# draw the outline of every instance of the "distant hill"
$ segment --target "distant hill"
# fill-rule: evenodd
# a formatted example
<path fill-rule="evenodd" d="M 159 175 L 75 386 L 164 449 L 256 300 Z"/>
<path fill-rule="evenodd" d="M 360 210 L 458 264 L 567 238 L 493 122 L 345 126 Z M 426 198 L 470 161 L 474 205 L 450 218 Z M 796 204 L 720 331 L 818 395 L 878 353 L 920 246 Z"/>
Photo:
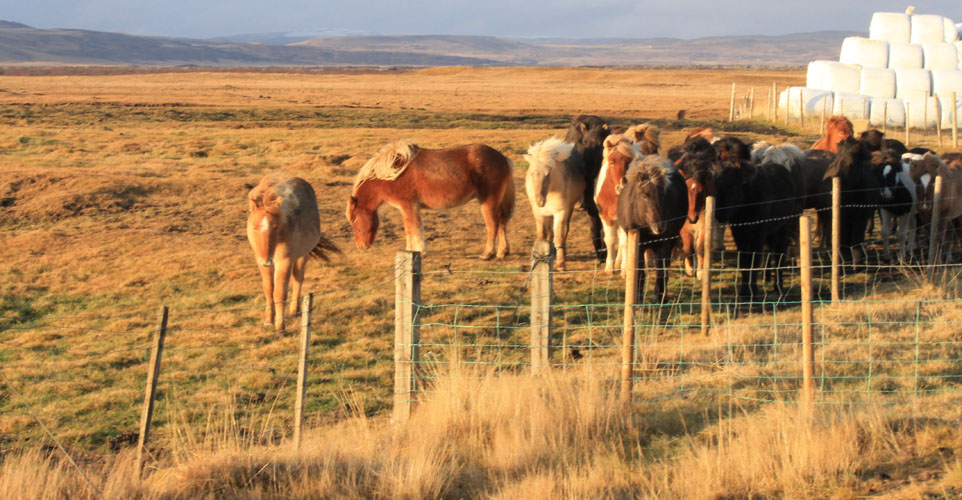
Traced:
<path fill-rule="evenodd" d="M 258 35 L 239 35 L 234 39 L 195 39 L 152 37 L 69 29 L 36 29 L 16 22 L 0 21 L 0 64 L 34 65 L 251 66 L 337 66 L 548 65 L 626 66 L 643 65 L 747 65 L 798 66 L 816 59 L 836 59 L 842 39 L 856 33 L 844 32 L 825 32 L 770 36 L 753 35 L 704 38 L 689 40 L 667 38 L 645 39 L 565 39 L 561 38 L 517 39 L 477 36 L 436 35 L 371 36 L 326 36 L 304 39 L 304 35 L 277 33 Z"/>

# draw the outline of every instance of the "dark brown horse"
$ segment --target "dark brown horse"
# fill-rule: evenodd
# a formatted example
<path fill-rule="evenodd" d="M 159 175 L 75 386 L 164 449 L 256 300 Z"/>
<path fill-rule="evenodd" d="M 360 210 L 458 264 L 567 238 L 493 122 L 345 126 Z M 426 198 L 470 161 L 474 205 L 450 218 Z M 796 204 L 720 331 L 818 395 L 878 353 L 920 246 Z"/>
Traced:
<path fill-rule="evenodd" d="M 356 245 L 364 250 L 373 243 L 379 223 L 377 209 L 385 202 L 400 209 L 405 230 L 407 250 L 424 252 L 424 240 L 420 209 L 447 209 L 461 206 L 473 199 L 479 200 L 487 231 L 485 248 L 480 257 L 485 260 L 505 256 L 510 252 L 505 228 L 514 211 L 515 189 L 512 176 L 513 163 L 501 153 L 486 145 L 474 144 L 439 150 L 424 149 L 408 141 L 399 141 L 388 145 L 364 165 L 359 173 L 348 205 L 347 216 L 353 227 Z"/>
<path fill-rule="evenodd" d="M 707 222 L 705 218 L 705 200 L 707 196 L 715 196 L 712 171 L 707 169 L 696 170 L 691 176 L 685 179 L 688 198 L 688 211 L 687 218 L 680 232 L 686 276 L 693 276 L 694 272 L 694 255 L 700 260 L 704 255 L 704 226 Z M 700 277 L 700 269 L 696 274 Z"/>

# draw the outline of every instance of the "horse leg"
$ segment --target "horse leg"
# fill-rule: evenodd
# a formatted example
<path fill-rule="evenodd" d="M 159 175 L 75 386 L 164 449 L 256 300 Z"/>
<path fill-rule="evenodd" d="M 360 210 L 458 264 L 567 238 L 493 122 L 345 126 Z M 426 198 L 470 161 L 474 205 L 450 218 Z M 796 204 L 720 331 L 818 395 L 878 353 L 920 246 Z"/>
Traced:
<path fill-rule="evenodd" d="M 887 259 L 891 260 L 891 254 L 889 242 L 889 239 L 891 235 L 892 215 L 884 208 L 880 210 L 882 241 L 884 252 Z M 902 259 L 904 254 L 904 239 L 900 237 L 899 240 L 899 258 Z M 899 233 L 901 233 L 902 228 L 899 228 Z"/>
<path fill-rule="evenodd" d="M 685 275 L 691 277 L 694 273 L 693 259 L 692 258 L 694 251 L 694 237 L 692 224 L 686 223 L 681 229 L 680 234 L 684 264 L 684 269 Z"/>
<path fill-rule="evenodd" d="M 571 216 L 573 211 L 569 209 L 559 214 L 555 214 L 554 219 L 554 242 L 557 254 L 557 263 L 560 270 L 565 270 L 566 260 L 566 244 Z"/>
<path fill-rule="evenodd" d="M 402 206 L 401 210 L 403 223 L 407 242 L 406 250 L 411 251 L 419 252 L 423 255 L 425 246 L 424 239 L 422 221 L 420 215 L 420 205 L 415 201 L 411 206 Z"/>
<path fill-rule="evenodd" d="M 484 251 L 480 257 L 481 260 L 492 260 L 495 256 L 495 239 L 497 234 L 498 224 L 497 226 L 498 216 L 497 218 L 498 206 L 492 198 L 484 201 L 481 205 L 481 209 L 487 232 L 487 237 Z"/>
<path fill-rule="evenodd" d="M 294 260 L 293 264 L 292 273 L 293 284 L 292 291 L 292 299 L 288 309 L 291 316 L 297 316 L 300 312 L 300 301 L 306 266 L 308 255 L 306 255 Z"/>
<path fill-rule="evenodd" d="M 510 247 L 508 242 L 506 229 L 508 221 L 503 219 L 499 221 L 497 232 L 498 244 L 497 256 L 500 260 L 506 257 L 510 254 Z"/>
<path fill-rule="evenodd" d="M 258 266 L 262 279 L 262 284 L 266 302 L 263 324 L 265 326 L 269 326 L 273 324 L 275 307 L 274 306 L 273 296 L 274 288 L 274 278 L 273 280 L 274 267 L 272 266 L 267 267 L 263 266 Z"/>
<path fill-rule="evenodd" d="M 603 262 L 606 258 L 607 250 L 602 236 L 603 226 L 597 206 L 594 200 L 594 181 L 588 181 L 584 195 L 582 205 L 589 217 L 590 231 L 590 235 L 593 246 L 595 249 L 597 258 Z"/>
<path fill-rule="evenodd" d="M 618 230 L 617 226 L 605 223 L 603 224 L 604 234 L 604 241 L 606 248 L 605 267 L 605 271 L 609 273 L 613 272 L 616 258 L 618 255 L 618 244 L 619 246 Z"/>
<path fill-rule="evenodd" d="M 274 271 L 274 290 L 273 301 L 275 305 L 275 315 L 274 322 L 275 330 L 280 331 L 284 331 L 285 317 L 285 305 L 288 295 L 288 287 L 291 276 L 292 267 L 292 263 L 290 259 L 285 259 L 280 261 L 275 260 Z"/>
<path fill-rule="evenodd" d="M 665 246 L 657 251 L 656 266 L 656 278 L 655 289 L 656 299 L 659 304 L 664 304 L 666 296 L 668 280 L 668 275 L 667 271 L 671 249 L 671 245 L 662 243 Z"/>

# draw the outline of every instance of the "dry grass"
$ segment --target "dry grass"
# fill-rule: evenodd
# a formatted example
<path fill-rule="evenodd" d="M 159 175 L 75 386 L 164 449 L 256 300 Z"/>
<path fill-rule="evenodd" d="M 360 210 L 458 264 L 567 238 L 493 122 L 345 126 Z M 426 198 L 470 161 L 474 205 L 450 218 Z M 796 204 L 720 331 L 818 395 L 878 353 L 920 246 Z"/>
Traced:
<path fill-rule="evenodd" d="M 893 431 L 868 432 L 872 425 L 904 421 L 897 412 L 851 409 L 822 410 L 802 425 L 791 406 L 757 405 L 753 399 L 789 399 L 796 382 L 782 376 L 770 391 L 759 383 L 792 371 L 773 362 L 795 357 L 797 310 L 779 310 L 778 357 L 762 349 L 728 347 L 772 344 L 769 314 L 726 319 L 711 338 L 694 337 L 680 329 L 648 330 L 639 392 L 678 391 L 682 382 L 700 397 L 642 405 L 625 414 L 611 400 L 602 363 L 615 359 L 619 320 L 620 278 L 600 275 L 587 253 L 587 220 L 580 212 L 572 222 L 570 274 L 556 277 L 559 304 L 599 304 L 598 310 L 565 309 L 561 318 L 566 346 L 594 342 L 582 364 L 598 365 L 583 374 L 568 349 L 558 354 L 568 375 L 544 380 L 517 379 L 507 367 L 502 380 L 452 376 L 439 368 L 438 397 L 426 402 L 410 426 L 394 428 L 382 421 L 391 399 L 393 306 L 392 261 L 403 232 L 397 210 L 381 209 L 381 234 L 366 253 L 355 250 L 343 209 L 357 168 L 386 141 L 409 136 L 428 148 L 484 141 L 515 159 L 519 187 L 525 166 L 519 155 L 533 142 L 561 133 L 571 114 L 590 112 L 633 121 L 672 118 L 681 104 L 695 121 L 726 117 L 730 85 L 798 84 L 804 75 L 778 72 L 636 71 L 558 68 L 437 68 L 398 75 L 165 74 L 128 76 L 0 77 L 0 368 L 110 498 L 437 497 L 660 497 L 839 496 L 863 494 L 874 486 L 898 495 L 898 479 L 930 470 L 919 491 L 958 488 L 960 469 L 955 456 L 935 449 L 958 450 L 946 429 L 947 405 L 932 404 L 913 410 L 924 447 Z M 347 252 L 330 265 L 309 265 L 305 289 L 318 292 L 306 416 L 316 432 L 300 455 L 277 443 L 290 433 L 297 345 L 292 331 L 280 336 L 258 325 L 263 299 L 243 229 L 247 187 L 275 169 L 302 176 L 317 189 L 323 228 Z M 534 233 L 526 200 L 521 195 L 509 234 L 515 254 L 502 262 L 477 265 L 482 239 L 477 204 L 425 216 L 428 249 L 424 269 L 432 274 L 423 292 L 426 303 L 524 305 L 527 292 L 521 288 Z M 0 392 L 0 490 L 25 498 L 60 498 L 86 491 L 77 476 L 62 462 L 19 399 Z M 129 448 L 136 435 L 149 338 L 163 303 L 172 309 L 153 438 L 158 470 L 143 484 L 129 480 Z M 460 359 L 494 355 L 479 341 L 513 343 L 525 333 L 469 329 L 473 325 L 523 325 L 526 310 L 473 310 L 454 307 L 431 312 L 440 326 L 423 330 L 424 340 L 459 344 Z M 915 321 L 913 303 L 827 306 L 817 312 L 830 320 L 820 333 L 831 339 L 907 342 L 915 333 L 881 326 L 846 328 L 846 318 Z M 833 374 L 857 377 L 845 390 L 861 385 L 872 359 L 897 359 L 886 374 L 912 378 L 911 358 L 896 345 L 885 351 L 839 344 L 825 350 L 827 356 L 871 361 Z M 962 311 L 931 305 L 922 317 L 943 323 L 930 333 L 954 359 Z M 958 298 L 954 286 L 927 288 L 905 281 L 879 291 L 878 299 Z M 812 142 L 813 132 L 751 125 L 738 135 Z M 921 373 L 933 389 L 955 390 L 954 366 L 931 363 Z M 840 464 L 828 443 L 850 443 L 855 432 L 855 464 Z M 680 143 L 684 124 L 665 122 L 664 145 Z M 501 347 L 505 365 L 520 363 L 528 353 Z M 427 347 L 422 352 L 445 362 L 456 350 Z M 804 457 L 784 451 L 815 439 Z M 734 387 L 736 399 L 726 399 L 738 377 L 755 382 Z M 883 453 L 866 455 L 865 435 Z M 480 271 L 475 275 L 446 275 L 446 269 Z"/>

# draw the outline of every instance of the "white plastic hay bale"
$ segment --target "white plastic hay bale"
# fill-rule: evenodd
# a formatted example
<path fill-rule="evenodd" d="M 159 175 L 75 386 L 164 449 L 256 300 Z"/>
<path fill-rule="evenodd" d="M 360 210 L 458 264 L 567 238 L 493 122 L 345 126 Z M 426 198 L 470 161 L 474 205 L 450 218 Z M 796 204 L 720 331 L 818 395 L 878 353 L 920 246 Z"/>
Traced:
<path fill-rule="evenodd" d="M 831 115 L 841 115 L 854 120 L 861 120 L 867 118 L 866 113 L 869 112 L 871 98 L 862 95 L 841 93 L 835 93 L 833 97 L 833 105 L 831 111 Z"/>
<path fill-rule="evenodd" d="M 951 43 L 941 42 L 943 43 L 928 43 L 922 44 L 924 56 L 924 68 L 930 70 L 948 70 L 957 68 L 959 60 L 958 55 L 958 51 L 955 45 Z"/>
<path fill-rule="evenodd" d="M 931 73 L 932 79 L 932 84 L 933 94 L 946 97 L 950 97 L 952 92 L 956 92 L 957 96 L 962 97 L 962 71 L 958 70 L 936 70 Z"/>
<path fill-rule="evenodd" d="M 927 99 L 923 98 L 911 98 L 902 100 L 907 105 L 908 111 L 907 115 L 911 127 L 921 129 L 921 128 L 934 129 L 938 123 L 938 101 L 931 97 Z"/>
<path fill-rule="evenodd" d="M 919 69 L 896 69 L 896 98 L 902 99 L 919 98 L 931 93 L 931 76 L 929 70 Z"/>
<path fill-rule="evenodd" d="M 957 68 L 962 70 L 962 41 L 958 41 L 953 44 L 956 48 L 957 54 L 959 61 Z"/>
<path fill-rule="evenodd" d="M 956 30 L 957 34 L 957 39 L 962 39 L 962 23 L 960 23 L 955 25 Z"/>
<path fill-rule="evenodd" d="M 921 45 L 898 42 L 889 42 L 889 48 L 888 67 L 892 69 L 919 69 L 923 68 L 924 60 L 924 53 Z"/>
<path fill-rule="evenodd" d="M 886 68 L 888 64 L 888 42 L 881 40 L 874 40 L 861 37 L 847 37 L 843 41 L 840 53 L 839 62 L 846 64 L 854 64 L 866 67 Z"/>
<path fill-rule="evenodd" d="M 829 64 L 825 65 L 825 72 L 823 77 L 822 88 L 834 92 L 838 92 L 858 94 L 859 93 L 861 78 L 861 66 L 832 62 Z"/>
<path fill-rule="evenodd" d="M 879 127 L 883 126 L 883 116 L 885 119 L 885 126 L 890 127 L 900 127 L 904 126 L 905 120 L 905 110 L 903 102 L 897 99 L 885 99 L 873 98 L 870 102 L 870 125 Z"/>
<path fill-rule="evenodd" d="M 870 26 L 870 38 L 876 40 L 881 40 L 889 42 L 898 42 L 907 43 L 911 42 L 911 22 L 909 16 L 903 13 L 876 12 L 873 15 Z"/>
<path fill-rule="evenodd" d="M 938 15 L 913 15 L 911 18 L 911 43 L 937 43 L 945 41 L 945 24 L 942 16 Z"/>
<path fill-rule="evenodd" d="M 806 76 L 806 87 L 809 88 L 823 89 L 824 88 L 825 75 L 829 66 L 836 63 L 835 61 L 817 60 L 809 63 Z"/>
<path fill-rule="evenodd" d="M 870 68 L 866 67 L 861 70 L 860 94 L 868 97 L 881 98 L 894 98 L 896 93 L 896 77 L 895 70 L 883 68 Z"/>
<path fill-rule="evenodd" d="M 953 43 L 959 39 L 957 26 L 952 19 L 943 16 L 944 28 L 944 34 L 945 42 L 949 43 Z"/>
<path fill-rule="evenodd" d="M 833 93 L 822 89 L 816 89 L 804 87 L 790 87 L 779 94 L 779 112 L 780 116 L 786 112 L 790 120 L 799 120 L 800 101 L 804 108 L 806 120 L 814 116 L 820 116 L 824 105 L 827 114 L 833 107 Z M 786 111 L 786 103 L 788 107 Z"/>

